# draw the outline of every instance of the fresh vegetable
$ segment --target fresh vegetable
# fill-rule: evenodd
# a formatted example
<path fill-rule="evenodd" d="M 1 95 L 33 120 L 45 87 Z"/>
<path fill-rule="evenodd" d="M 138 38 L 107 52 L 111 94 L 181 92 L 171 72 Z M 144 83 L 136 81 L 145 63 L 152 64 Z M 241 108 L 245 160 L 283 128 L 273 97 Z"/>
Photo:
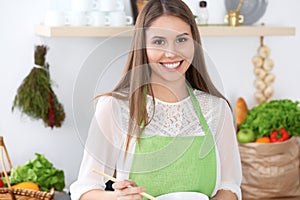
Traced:
<path fill-rule="evenodd" d="M 273 142 L 282 142 L 288 139 L 289 139 L 289 134 L 284 128 L 280 128 L 279 131 L 277 130 L 272 131 L 270 135 L 270 141 Z"/>
<path fill-rule="evenodd" d="M 240 97 L 239 97 L 236 102 L 236 123 L 238 127 L 246 118 L 248 111 L 247 103 L 246 102 L 244 98 Z"/>
<path fill-rule="evenodd" d="M 14 188 L 21 188 L 34 190 L 38 191 L 40 190 L 38 185 L 36 183 L 32 182 L 22 182 L 17 184 L 16 184 L 11 187 Z"/>
<path fill-rule="evenodd" d="M 274 130 L 277 130 L 283 127 L 289 132 L 290 136 L 300 136 L 300 109 L 298 101 L 294 102 L 290 100 L 284 99 L 286 100 L 273 100 L 269 102 L 264 102 L 253 108 L 249 110 L 246 118 L 244 122 L 239 126 L 239 130 L 246 129 L 250 129 L 256 134 L 256 138 L 260 138 L 265 136 L 269 137 L 271 132 Z"/>
<path fill-rule="evenodd" d="M 250 129 L 241 129 L 243 130 L 239 130 L 239 132 L 237 134 L 237 138 L 239 143 L 245 143 L 254 142 L 255 140 L 255 136 L 254 132 Z"/>
<path fill-rule="evenodd" d="M 0 188 L 3 188 L 4 187 L 4 183 L 2 179 L 0 177 Z"/>
<path fill-rule="evenodd" d="M 23 182 L 33 182 L 39 185 L 41 191 L 48 191 L 52 188 L 53 188 L 58 191 L 62 191 L 64 189 L 65 185 L 64 176 L 64 172 L 53 167 L 53 164 L 46 159 L 43 155 L 36 153 L 36 158 L 33 160 L 28 161 L 24 166 L 19 166 L 12 168 L 10 177 L 9 178 L 12 185 Z"/>
<path fill-rule="evenodd" d="M 256 139 L 255 143 L 256 142 L 257 143 L 270 143 L 271 142 L 269 137 L 264 137 Z"/>

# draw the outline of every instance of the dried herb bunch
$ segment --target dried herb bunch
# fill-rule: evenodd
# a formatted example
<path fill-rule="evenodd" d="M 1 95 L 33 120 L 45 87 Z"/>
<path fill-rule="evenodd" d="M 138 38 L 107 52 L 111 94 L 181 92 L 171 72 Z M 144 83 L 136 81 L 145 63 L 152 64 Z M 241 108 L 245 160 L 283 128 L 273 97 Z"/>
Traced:
<path fill-rule="evenodd" d="M 51 81 L 49 71 L 49 65 L 46 61 L 45 57 L 48 49 L 48 47 L 43 45 L 39 45 L 35 47 L 34 59 L 35 57 L 35 65 L 28 75 L 23 81 L 18 90 L 13 103 L 12 110 L 13 111 L 15 107 L 19 108 L 21 112 L 26 114 L 34 119 L 42 119 L 45 125 L 51 127 L 61 127 L 62 124 L 65 118 L 65 113 L 62 104 L 59 103 L 57 98 L 51 87 Z"/>

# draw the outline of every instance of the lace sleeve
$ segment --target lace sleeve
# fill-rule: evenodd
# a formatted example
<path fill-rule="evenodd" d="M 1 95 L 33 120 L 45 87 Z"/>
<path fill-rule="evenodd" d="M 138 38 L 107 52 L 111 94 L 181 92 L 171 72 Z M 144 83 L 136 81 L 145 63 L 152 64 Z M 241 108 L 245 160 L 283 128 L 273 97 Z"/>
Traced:
<path fill-rule="evenodd" d="M 121 118 L 119 114 L 120 112 L 120 107 L 116 100 L 112 97 L 101 97 L 98 102 L 95 113 L 90 126 L 89 132 L 84 151 L 84 154 L 81 165 L 78 178 L 71 186 L 70 188 L 72 199 L 75 200 L 79 199 L 82 194 L 86 192 L 95 189 L 105 190 L 106 179 L 93 172 L 93 168 L 106 173 L 112 176 L 114 175 L 116 163 L 120 155 L 121 148 L 121 144 L 123 144 L 124 137 L 123 130 L 121 127 Z"/>
<path fill-rule="evenodd" d="M 223 101 L 224 106 L 223 107 L 225 111 L 224 114 L 224 123 L 220 128 L 218 132 L 217 146 L 219 151 L 220 158 L 221 176 L 221 184 L 219 189 L 229 190 L 233 192 L 237 195 L 238 199 L 240 200 L 242 199 L 241 195 L 241 191 L 240 187 L 242 179 L 242 172 L 240 156 L 238 148 L 238 144 L 236 138 L 236 133 L 234 125 L 231 111 L 227 103 Z"/>

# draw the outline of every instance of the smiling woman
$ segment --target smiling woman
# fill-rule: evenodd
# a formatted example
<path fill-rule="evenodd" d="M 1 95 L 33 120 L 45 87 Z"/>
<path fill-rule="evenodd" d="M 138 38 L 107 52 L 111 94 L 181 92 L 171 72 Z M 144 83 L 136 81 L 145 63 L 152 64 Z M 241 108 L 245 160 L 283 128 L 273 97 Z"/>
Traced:
<path fill-rule="evenodd" d="M 131 48 L 123 76 L 112 92 L 99 95 L 96 111 L 91 124 L 78 180 L 71 185 L 71 194 L 73 199 L 142 199 L 144 191 L 153 196 L 159 196 L 170 193 L 179 192 L 197 192 L 213 198 L 221 198 L 225 200 L 232 200 L 241 199 L 241 166 L 233 121 L 230 108 L 226 100 L 213 84 L 207 71 L 197 25 L 190 10 L 182 0 L 150 0 L 140 12 L 137 19 Z M 93 168 L 114 177 L 119 181 L 113 184 L 114 192 L 105 191 L 106 178 L 93 173 Z"/>
<path fill-rule="evenodd" d="M 190 26 L 178 17 L 170 16 L 162 16 L 152 23 L 151 27 L 147 29 L 146 34 L 146 45 L 147 49 L 146 51 L 149 63 L 151 67 L 152 73 L 150 81 L 153 83 L 152 87 L 159 87 L 162 85 L 168 85 L 173 83 L 171 82 L 176 82 L 184 87 L 185 87 L 185 77 L 184 75 L 189 67 L 193 59 L 194 53 L 194 40 L 193 40 Z M 172 101 L 176 102 L 179 99 L 186 97 L 186 93 L 184 94 L 178 94 L 183 97 L 181 98 L 178 96 L 174 96 Z M 155 95 L 157 98 L 164 99 L 166 94 L 160 92 Z M 185 91 L 183 87 L 183 91 Z"/>

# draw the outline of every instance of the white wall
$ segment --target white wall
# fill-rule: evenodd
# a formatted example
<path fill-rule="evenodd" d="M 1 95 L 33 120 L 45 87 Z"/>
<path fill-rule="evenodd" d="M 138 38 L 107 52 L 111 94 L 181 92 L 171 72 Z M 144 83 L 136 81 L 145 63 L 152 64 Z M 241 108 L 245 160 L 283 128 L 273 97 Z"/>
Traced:
<path fill-rule="evenodd" d="M 4 136 L 9 153 L 14 166 L 24 164 L 27 160 L 33 159 L 35 152 L 43 153 L 56 167 L 65 170 L 67 187 L 76 179 L 83 150 L 82 139 L 84 140 L 93 108 L 92 98 L 95 93 L 112 88 L 114 84 L 120 75 L 130 43 L 130 38 L 118 38 L 106 41 L 105 38 L 44 38 L 36 36 L 33 31 L 34 25 L 42 21 L 45 13 L 49 6 L 45 1 L 31 0 L 24 1 L 16 0 L 7 1 L 0 0 L 0 59 L 0 135 Z M 45 128 L 41 121 L 35 121 L 21 115 L 19 111 L 11 112 L 12 103 L 17 90 L 21 82 L 33 67 L 33 57 L 34 47 L 38 44 L 47 44 L 50 48 L 47 59 L 50 65 L 52 79 L 58 87 L 53 87 L 59 99 L 64 106 L 66 114 L 66 120 L 61 128 Z M 233 105 L 238 96 L 243 96 L 251 108 L 255 103 L 253 96 L 255 91 L 253 85 L 254 77 L 251 59 L 256 53 L 259 42 L 259 37 L 206 37 L 202 39 L 204 47 L 214 62 L 222 78 L 226 96 Z M 300 95 L 296 87 L 300 85 L 299 72 L 300 35 L 284 37 L 265 37 L 265 44 L 271 48 L 271 57 L 275 63 L 275 67 L 273 71 L 277 77 L 274 87 L 275 91 L 274 99 L 289 98 L 293 100 L 300 100 Z M 270 0 L 267 11 L 261 20 L 268 25 L 296 26 L 300 30 L 299 13 L 300 2 L 296 0 L 286 0 L 284 7 L 281 0 Z M 210 12 L 223 12 L 223 10 L 210 10 Z M 111 73 L 116 70 L 116 74 Z M 101 43 L 100 47 L 96 48 Z"/>

